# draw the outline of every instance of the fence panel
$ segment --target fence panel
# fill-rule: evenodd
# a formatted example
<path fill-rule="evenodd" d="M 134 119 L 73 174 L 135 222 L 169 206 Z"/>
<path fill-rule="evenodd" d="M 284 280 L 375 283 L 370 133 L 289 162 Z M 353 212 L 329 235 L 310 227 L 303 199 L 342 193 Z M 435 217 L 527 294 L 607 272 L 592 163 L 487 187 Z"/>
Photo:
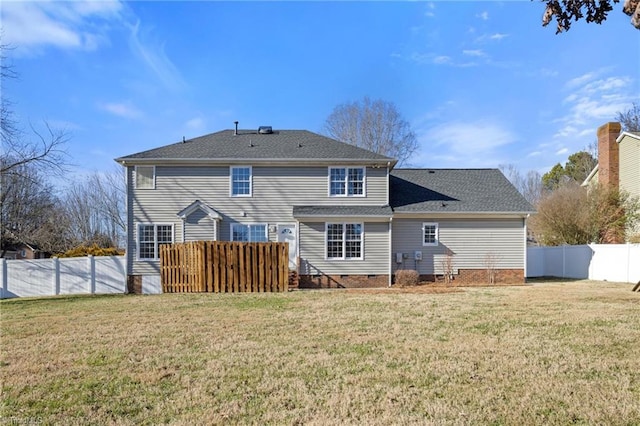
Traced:
<path fill-rule="evenodd" d="M 288 243 L 252 243 L 209 241 L 199 241 L 161 246 L 161 279 L 164 292 L 243 292 L 284 291 L 288 290 Z"/>
<path fill-rule="evenodd" d="M 592 244 L 588 245 L 551 247 L 528 247 L 527 252 L 527 277 L 550 276 L 565 278 L 571 278 L 599 280 L 634 283 L 640 282 L 640 244 Z"/>
<path fill-rule="evenodd" d="M 28 260 L 13 260 L 1 259 L 1 274 L 0 278 L 1 286 L 0 298 L 49 296 L 62 294 L 115 293 L 126 293 L 126 260 L 124 256 L 117 256 L 97 257 L 89 256 L 78 258 L 59 258 Z"/>

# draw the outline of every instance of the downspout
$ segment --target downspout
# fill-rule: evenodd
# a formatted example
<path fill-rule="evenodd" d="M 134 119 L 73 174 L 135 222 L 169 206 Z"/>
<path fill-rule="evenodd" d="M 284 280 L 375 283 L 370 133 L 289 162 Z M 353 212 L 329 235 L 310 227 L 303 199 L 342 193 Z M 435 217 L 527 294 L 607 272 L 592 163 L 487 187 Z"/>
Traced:
<path fill-rule="evenodd" d="M 530 216 L 528 213 L 523 220 L 524 236 L 524 276 L 525 282 L 526 282 L 528 270 L 527 265 L 528 260 L 527 251 L 527 220 Z"/>
<path fill-rule="evenodd" d="M 389 250 L 388 249 L 389 257 L 389 268 L 388 287 L 392 286 L 393 259 L 392 244 L 392 225 L 393 215 L 389 219 L 389 240 L 388 244 Z M 390 205 L 390 168 L 391 162 L 387 162 L 387 174 L 386 187 L 387 205 L 391 206 Z"/>
<path fill-rule="evenodd" d="M 392 282 L 393 262 L 392 241 L 392 225 L 393 217 L 390 217 L 389 220 L 389 270 L 388 287 L 392 287 Z"/>

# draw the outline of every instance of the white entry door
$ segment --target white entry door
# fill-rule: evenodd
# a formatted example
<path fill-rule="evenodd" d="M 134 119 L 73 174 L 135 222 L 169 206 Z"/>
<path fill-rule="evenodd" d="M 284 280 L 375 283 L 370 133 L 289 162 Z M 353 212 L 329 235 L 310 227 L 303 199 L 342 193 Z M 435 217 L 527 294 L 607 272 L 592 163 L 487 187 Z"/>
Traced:
<path fill-rule="evenodd" d="M 295 270 L 297 266 L 296 264 L 297 250 L 297 245 L 296 224 L 278 224 L 277 227 L 278 238 L 277 239 L 278 242 L 285 242 L 289 243 L 289 268 Z"/>

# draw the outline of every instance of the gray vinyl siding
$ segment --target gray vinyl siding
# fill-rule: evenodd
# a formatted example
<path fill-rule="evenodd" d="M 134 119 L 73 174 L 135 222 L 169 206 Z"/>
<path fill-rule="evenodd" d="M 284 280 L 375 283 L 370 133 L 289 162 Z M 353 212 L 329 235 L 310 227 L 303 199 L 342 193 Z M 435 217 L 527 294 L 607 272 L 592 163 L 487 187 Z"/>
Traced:
<path fill-rule="evenodd" d="M 486 258 L 489 253 L 497 258 L 496 268 L 503 269 L 524 269 L 524 243 L 524 224 L 522 218 L 496 220 L 482 219 L 428 219 L 394 219 L 392 236 L 393 269 L 417 269 L 420 274 L 443 274 L 443 261 L 446 257 L 447 249 L 453 252 L 453 264 L 454 270 L 463 269 L 486 269 Z M 439 224 L 439 244 L 435 246 L 422 246 L 422 224 L 426 222 Z M 396 264 L 395 257 L 398 252 L 407 253 L 408 257 L 401 266 Z M 423 254 L 423 261 L 414 262 L 414 252 L 420 250 Z"/>
<path fill-rule="evenodd" d="M 128 224 L 129 228 L 128 247 L 129 273 L 143 275 L 159 273 L 159 261 L 136 261 L 136 229 L 138 223 L 174 223 L 174 241 L 182 242 L 183 224 L 177 213 L 195 201 L 199 200 L 219 212 L 223 218 L 218 223 L 218 239 L 224 241 L 230 240 L 230 223 L 262 223 L 270 225 L 281 223 L 295 223 L 292 213 L 293 205 L 387 205 L 387 168 L 366 168 L 366 197 L 328 197 L 328 167 L 273 167 L 253 166 L 252 197 L 230 197 L 229 166 L 201 167 L 182 167 L 156 166 L 155 189 L 134 189 L 134 167 L 128 167 Z M 269 232 L 269 240 L 277 241 L 276 232 Z"/>
<path fill-rule="evenodd" d="M 363 248 L 364 260 L 326 260 L 325 231 L 325 222 L 301 222 L 299 233 L 300 247 L 299 251 L 301 260 L 300 274 L 311 275 L 321 274 L 328 275 L 379 275 L 388 274 L 389 268 L 389 259 L 388 255 L 389 245 L 389 222 L 364 222 Z M 345 220 L 344 222 L 363 222 L 356 220 Z"/>
<path fill-rule="evenodd" d="M 619 170 L 620 188 L 639 198 L 640 196 L 640 140 L 627 136 L 625 136 L 621 141 L 619 147 L 619 154 L 620 168 Z"/>
<path fill-rule="evenodd" d="M 185 229 L 184 237 L 185 241 L 215 240 L 215 221 L 208 216 L 205 212 L 200 209 L 197 209 L 186 218 L 184 225 Z"/>

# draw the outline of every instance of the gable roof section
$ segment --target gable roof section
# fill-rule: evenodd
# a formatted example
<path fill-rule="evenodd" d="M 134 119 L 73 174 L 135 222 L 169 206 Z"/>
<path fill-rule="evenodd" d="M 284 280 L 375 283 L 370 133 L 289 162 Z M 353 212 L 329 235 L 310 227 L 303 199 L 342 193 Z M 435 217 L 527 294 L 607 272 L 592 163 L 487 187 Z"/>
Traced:
<path fill-rule="evenodd" d="M 214 209 L 199 200 L 196 200 L 184 209 L 177 213 L 177 216 L 183 219 L 187 219 L 191 214 L 198 210 L 202 211 L 206 214 L 212 219 L 217 220 L 221 220 L 222 216 Z"/>
<path fill-rule="evenodd" d="M 283 130 L 275 131 L 271 134 L 259 134 L 255 131 L 239 130 L 236 136 L 234 130 L 225 130 L 203 136 L 118 158 L 116 160 L 124 165 L 172 162 L 232 163 L 240 161 L 253 162 L 273 162 L 282 161 L 315 162 L 321 161 L 336 162 L 373 162 L 377 164 L 396 163 L 394 159 L 305 130 Z"/>
<path fill-rule="evenodd" d="M 525 214 L 535 213 L 533 208 L 498 169 L 395 169 L 390 175 L 390 204 L 394 211 L 400 213 L 492 213 Z"/>

